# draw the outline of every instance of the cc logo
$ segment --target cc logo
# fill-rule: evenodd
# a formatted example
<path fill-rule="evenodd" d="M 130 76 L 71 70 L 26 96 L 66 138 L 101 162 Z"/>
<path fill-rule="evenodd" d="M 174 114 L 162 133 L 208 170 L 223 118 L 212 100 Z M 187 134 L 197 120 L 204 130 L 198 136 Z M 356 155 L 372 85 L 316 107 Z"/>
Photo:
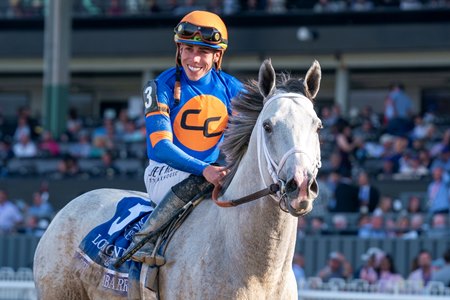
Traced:
<path fill-rule="evenodd" d="M 199 95 L 189 100 L 181 109 L 176 116 L 173 126 L 174 133 L 177 139 L 186 147 L 195 151 L 205 151 L 215 146 L 221 137 L 227 125 L 228 119 L 227 109 L 224 103 L 216 97 L 211 95 Z"/>

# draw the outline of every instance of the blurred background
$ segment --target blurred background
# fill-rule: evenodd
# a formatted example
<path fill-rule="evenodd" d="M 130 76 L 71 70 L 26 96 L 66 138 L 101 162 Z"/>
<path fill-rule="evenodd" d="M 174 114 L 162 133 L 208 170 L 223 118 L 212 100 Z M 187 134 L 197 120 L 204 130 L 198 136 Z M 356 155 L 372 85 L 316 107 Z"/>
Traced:
<path fill-rule="evenodd" d="M 270 57 L 276 71 L 286 71 L 302 77 L 315 59 L 322 65 L 322 85 L 316 101 L 316 109 L 324 124 L 321 134 L 323 166 L 319 173 L 320 194 L 312 214 L 299 219 L 298 236 L 294 268 L 304 299 L 318 299 L 315 291 L 352 291 L 420 294 L 422 298 L 440 294 L 449 297 L 450 267 L 449 181 L 450 167 L 450 0 L 185 0 L 152 0 L 0 0 L 0 268 L 0 295 L 3 281 L 29 277 L 36 244 L 56 212 L 81 193 L 97 188 L 110 187 L 145 191 L 142 178 L 146 163 L 145 131 L 141 95 L 143 84 L 174 64 L 173 28 L 186 12 L 199 9 L 212 11 L 220 15 L 228 26 L 229 44 L 221 67 L 243 81 L 255 78 L 262 60 Z M 360 294 L 355 299 L 369 299 Z"/>

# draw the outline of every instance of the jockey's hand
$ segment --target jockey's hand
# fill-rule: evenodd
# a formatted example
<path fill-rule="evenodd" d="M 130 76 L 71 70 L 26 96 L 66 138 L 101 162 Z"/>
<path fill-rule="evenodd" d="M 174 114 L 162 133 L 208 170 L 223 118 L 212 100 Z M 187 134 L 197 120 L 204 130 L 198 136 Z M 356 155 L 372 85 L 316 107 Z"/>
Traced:
<path fill-rule="evenodd" d="M 203 170 L 203 175 L 207 181 L 215 185 L 221 185 L 222 181 L 222 180 L 229 171 L 226 167 L 222 166 L 216 166 L 210 165 Z"/>

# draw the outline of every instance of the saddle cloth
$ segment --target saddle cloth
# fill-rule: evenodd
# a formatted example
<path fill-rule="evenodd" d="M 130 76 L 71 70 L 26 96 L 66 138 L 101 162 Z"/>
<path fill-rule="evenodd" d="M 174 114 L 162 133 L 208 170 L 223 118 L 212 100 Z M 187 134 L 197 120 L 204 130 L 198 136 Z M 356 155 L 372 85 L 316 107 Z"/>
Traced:
<path fill-rule="evenodd" d="M 128 292 L 128 283 L 129 271 L 132 266 L 134 270 L 140 270 L 142 265 L 129 259 L 116 270 L 113 266 L 114 262 L 123 255 L 132 241 L 134 234 L 140 230 L 153 210 L 152 204 L 147 200 L 137 197 L 125 197 L 118 202 L 114 216 L 108 221 L 94 228 L 81 242 L 73 258 L 75 273 L 84 282 L 90 285 L 94 285 L 99 289 L 118 295 L 126 297 Z"/>

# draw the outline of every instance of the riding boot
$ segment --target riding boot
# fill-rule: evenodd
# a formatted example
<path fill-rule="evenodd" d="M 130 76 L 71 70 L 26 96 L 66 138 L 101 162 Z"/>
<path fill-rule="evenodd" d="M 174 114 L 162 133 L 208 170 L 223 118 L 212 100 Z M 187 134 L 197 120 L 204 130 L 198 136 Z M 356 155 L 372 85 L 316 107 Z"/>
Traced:
<path fill-rule="evenodd" d="M 190 175 L 189 177 L 172 187 L 150 215 L 140 232 L 135 234 L 134 240 L 130 247 L 134 247 L 134 245 L 140 241 L 151 232 L 158 229 L 170 220 L 178 209 L 182 207 L 196 196 L 201 195 L 213 186 L 201 176 Z M 165 263 L 164 257 L 158 254 L 154 244 L 157 239 L 156 235 L 141 248 L 132 256 L 132 260 L 149 264 L 150 266 L 155 265 L 159 266 Z"/>

